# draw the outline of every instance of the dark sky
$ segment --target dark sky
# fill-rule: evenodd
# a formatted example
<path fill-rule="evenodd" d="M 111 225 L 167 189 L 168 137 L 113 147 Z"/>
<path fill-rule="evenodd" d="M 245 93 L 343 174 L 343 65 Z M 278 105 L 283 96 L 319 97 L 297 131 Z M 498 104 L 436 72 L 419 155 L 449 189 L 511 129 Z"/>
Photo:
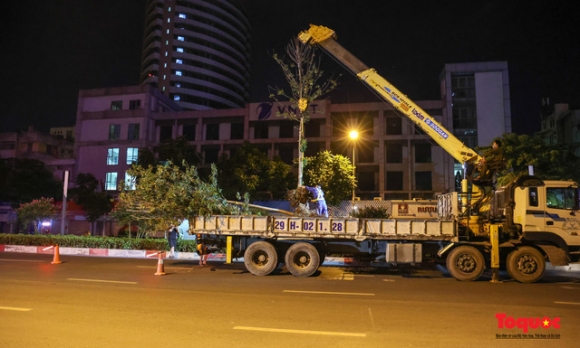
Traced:
<path fill-rule="evenodd" d="M 580 27 L 577 23 L 580 16 L 580 2 L 556 0 L 502 1 L 421 1 L 409 0 L 405 2 L 366 0 L 241 0 L 245 6 L 253 29 L 253 52 L 251 102 L 268 101 L 268 85 L 286 86 L 282 73 L 271 57 L 273 50 L 281 54 L 290 40 L 312 23 L 332 28 L 338 34 L 338 42 L 368 66 L 372 67 L 413 100 L 439 99 L 439 75 L 445 63 L 503 60 L 509 61 L 513 130 L 517 133 L 529 133 L 539 129 L 540 99 L 547 96 L 554 102 L 569 103 L 571 108 L 580 108 Z M 34 0 L 6 2 L 0 16 L 0 26 L 2 30 L 0 63 L 4 70 L 0 93 L 3 107 L 0 111 L 0 131 L 26 129 L 29 124 L 42 131 L 54 126 L 71 126 L 75 122 L 78 90 L 138 84 L 143 30 L 144 0 Z M 339 88 L 331 96 L 334 103 L 341 103 L 379 100 L 366 88 L 327 56 L 323 56 L 323 70 L 341 75 Z"/>

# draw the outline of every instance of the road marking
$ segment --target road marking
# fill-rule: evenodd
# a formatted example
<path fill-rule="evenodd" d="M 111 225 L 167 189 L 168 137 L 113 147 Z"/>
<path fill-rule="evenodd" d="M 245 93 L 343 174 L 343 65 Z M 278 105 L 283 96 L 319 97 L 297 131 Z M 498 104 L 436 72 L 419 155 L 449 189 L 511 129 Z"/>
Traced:
<path fill-rule="evenodd" d="M 0 310 L 4 310 L 19 311 L 30 311 L 33 309 L 29 308 L 25 308 L 11 307 L 6 307 L 0 306 Z"/>
<path fill-rule="evenodd" d="M 559 304 L 563 304 L 576 305 L 580 305 L 580 302 L 568 302 L 554 301 L 554 303 Z"/>
<path fill-rule="evenodd" d="M 116 281 L 105 280 L 93 279 L 89 279 L 73 278 L 69 278 L 66 280 L 77 281 L 95 282 L 110 283 L 129 284 L 137 284 L 137 282 Z"/>
<path fill-rule="evenodd" d="M 299 334 L 314 335 L 337 336 L 360 337 L 366 337 L 366 334 L 362 333 L 335 332 L 323 331 L 298 330 L 284 329 L 264 328 L 256 327 L 237 326 L 232 329 L 236 330 L 257 331 L 267 332 L 286 333 Z"/>
<path fill-rule="evenodd" d="M 343 295 L 364 296 L 375 296 L 375 294 L 373 293 L 357 293 L 337 292 L 328 292 L 312 291 L 308 291 L 288 290 L 283 290 L 283 292 L 292 293 L 300 293 L 315 294 L 336 295 Z"/>
<path fill-rule="evenodd" d="M 390 279 L 386 278 L 387 279 L 383 279 L 383 281 L 388 282 L 395 282 L 395 280 L 394 279 Z"/>
<path fill-rule="evenodd" d="M 0 259 L 0 261 L 18 262 L 32 262 L 41 263 L 46 261 L 40 260 L 21 260 L 5 259 Z"/>

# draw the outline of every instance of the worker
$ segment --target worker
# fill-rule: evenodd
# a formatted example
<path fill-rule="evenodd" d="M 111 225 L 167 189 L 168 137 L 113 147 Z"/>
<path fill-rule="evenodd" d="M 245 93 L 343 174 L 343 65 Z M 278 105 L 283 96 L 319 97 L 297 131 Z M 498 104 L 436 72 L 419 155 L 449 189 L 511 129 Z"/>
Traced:
<path fill-rule="evenodd" d="M 502 168 L 504 158 L 503 156 L 503 152 L 501 148 L 502 145 L 500 140 L 495 140 L 492 145 L 492 148 L 484 153 L 484 154 L 479 165 L 480 169 L 479 172 L 479 176 L 472 181 L 475 183 L 479 183 L 486 182 L 491 180 L 494 174 Z"/>
<path fill-rule="evenodd" d="M 318 216 L 323 216 L 327 218 L 328 218 L 328 210 L 324 196 L 324 193 L 320 185 L 316 185 L 315 187 L 304 186 L 312 195 L 313 197 L 314 198 L 310 201 L 316 204 L 316 211 Z"/>

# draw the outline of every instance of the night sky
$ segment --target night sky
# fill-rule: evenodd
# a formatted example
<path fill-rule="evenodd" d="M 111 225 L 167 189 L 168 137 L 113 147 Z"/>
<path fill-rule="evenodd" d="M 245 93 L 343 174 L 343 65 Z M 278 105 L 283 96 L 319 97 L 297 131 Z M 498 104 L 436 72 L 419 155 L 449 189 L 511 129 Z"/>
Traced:
<path fill-rule="evenodd" d="M 253 57 L 251 87 L 251 102 L 268 101 L 268 85 L 286 87 L 282 72 L 271 57 L 273 51 L 283 53 L 288 42 L 311 23 L 329 27 L 338 34 L 338 42 L 368 66 L 372 67 L 414 101 L 440 99 L 439 76 L 445 63 L 456 63 L 499 60 L 508 60 L 510 74 L 513 132 L 530 133 L 538 130 L 542 97 L 550 97 L 552 103 L 569 103 L 571 108 L 580 108 L 580 27 L 577 23 L 580 16 L 580 2 L 555 0 L 547 1 L 408 1 L 404 2 L 359 0 L 242 0 L 252 26 Z M 3 107 L 0 111 L 0 131 L 24 130 L 30 125 L 45 132 L 51 127 L 72 126 L 75 121 L 78 91 L 82 89 L 134 85 L 139 83 L 139 78 L 145 4 L 145 0 L 110 0 L 88 1 L 66 0 L 7 1 L 0 14 L 1 48 L 0 63 L 4 70 L 0 93 Z M 343 103 L 380 100 L 361 83 L 327 56 L 323 54 L 323 69 L 329 73 L 342 74 L 340 87 L 330 96 L 334 103 Z"/>

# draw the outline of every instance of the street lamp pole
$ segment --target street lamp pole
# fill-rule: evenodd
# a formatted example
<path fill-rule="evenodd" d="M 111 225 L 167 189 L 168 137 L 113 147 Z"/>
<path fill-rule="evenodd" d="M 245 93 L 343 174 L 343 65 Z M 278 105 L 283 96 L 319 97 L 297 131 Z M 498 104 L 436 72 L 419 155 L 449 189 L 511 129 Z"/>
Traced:
<path fill-rule="evenodd" d="M 356 130 L 352 130 L 349 134 L 349 135 L 353 142 L 353 153 L 352 157 L 353 171 L 353 176 L 356 181 L 356 162 L 355 158 L 356 148 L 356 140 L 358 137 L 358 133 Z M 352 195 L 352 202 L 354 202 L 356 197 L 355 190 L 356 186 L 353 186 Z"/>

